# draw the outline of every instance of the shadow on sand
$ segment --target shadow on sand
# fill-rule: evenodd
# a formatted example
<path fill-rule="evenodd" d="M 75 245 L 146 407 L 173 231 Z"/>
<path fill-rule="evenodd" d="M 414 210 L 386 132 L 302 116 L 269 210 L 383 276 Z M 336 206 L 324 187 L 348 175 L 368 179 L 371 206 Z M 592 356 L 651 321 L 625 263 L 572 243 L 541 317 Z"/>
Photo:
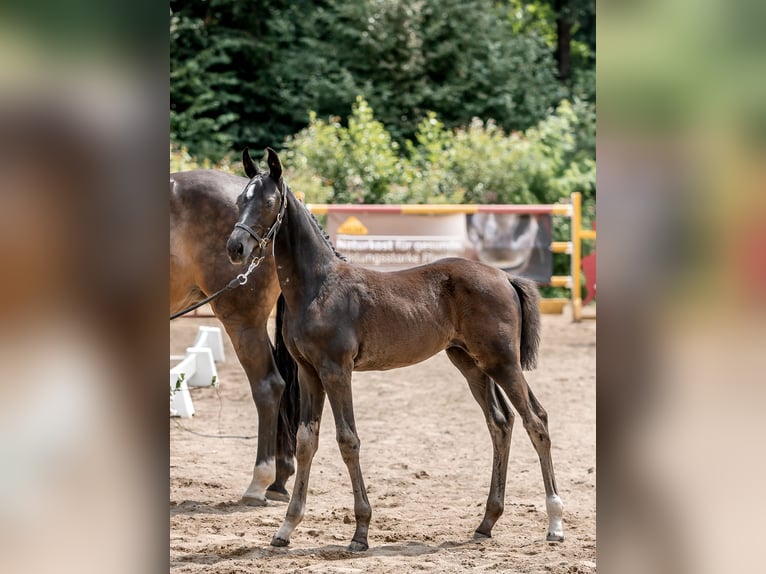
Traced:
<path fill-rule="evenodd" d="M 299 558 L 310 558 L 327 561 L 381 557 L 389 556 L 410 557 L 424 556 L 446 550 L 478 546 L 481 542 L 472 539 L 465 541 L 446 541 L 437 545 L 432 545 L 415 541 L 408 541 L 401 544 L 392 544 L 370 547 L 367 551 L 358 553 L 349 551 L 346 546 L 334 545 L 306 548 L 279 548 L 268 546 L 252 546 L 237 544 L 230 547 L 212 546 L 208 552 L 202 553 L 191 553 L 175 559 L 176 562 L 207 564 L 213 564 L 217 562 L 236 558 L 252 560 L 268 560 L 274 563 L 284 560 Z"/>

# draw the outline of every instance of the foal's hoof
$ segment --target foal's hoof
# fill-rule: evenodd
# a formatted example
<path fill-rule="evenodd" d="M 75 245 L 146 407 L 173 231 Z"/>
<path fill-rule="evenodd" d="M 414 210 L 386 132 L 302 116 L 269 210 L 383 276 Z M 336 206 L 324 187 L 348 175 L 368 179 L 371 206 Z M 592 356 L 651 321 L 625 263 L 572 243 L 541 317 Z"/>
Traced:
<path fill-rule="evenodd" d="M 241 498 L 242 503 L 248 506 L 259 507 L 267 506 L 268 504 L 266 498 L 260 498 L 252 496 L 247 495 L 243 495 L 242 500 Z"/>
<path fill-rule="evenodd" d="M 285 547 L 289 545 L 289 540 L 284 539 L 276 535 L 272 538 L 270 545 L 276 547 Z"/>
<path fill-rule="evenodd" d="M 353 539 L 347 549 L 352 552 L 362 552 L 368 550 L 369 546 L 368 546 L 367 542 L 360 542 Z"/>
<path fill-rule="evenodd" d="M 478 541 L 485 540 L 491 538 L 491 534 L 487 533 L 486 534 L 481 532 L 477 530 L 477 531 L 474 532 L 473 539 Z"/>
<path fill-rule="evenodd" d="M 551 542 L 562 542 L 564 541 L 564 537 L 563 533 L 560 533 L 548 532 L 546 537 L 546 541 Z"/>
<path fill-rule="evenodd" d="M 274 501 L 285 502 L 289 502 L 290 496 L 286 489 L 268 488 L 265 495 L 267 499 Z"/>

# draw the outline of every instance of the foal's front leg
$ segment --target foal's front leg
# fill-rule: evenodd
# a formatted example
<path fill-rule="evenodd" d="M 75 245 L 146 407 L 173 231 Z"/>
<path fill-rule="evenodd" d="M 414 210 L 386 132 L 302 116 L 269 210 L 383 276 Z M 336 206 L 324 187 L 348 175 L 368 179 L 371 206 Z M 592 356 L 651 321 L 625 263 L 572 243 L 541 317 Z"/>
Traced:
<path fill-rule="evenodd" d="M 324 403 L 325 394 L 320 381 L 313 369 L 299 365 L 298 373 L 300 389 L 300 402 L 301 414 L 299 427 L 297 432 L 296 451 L 297 471 L 292 495 L 283 524 L 271 541 L 272 546 L 288 546 L 291 535 L 295 528 L 303 519 L 305 512 L 305 506 L 311 463 L 318 447 L 319 430 Z"/>
<path fill-rule="evenodd" d="M 371 518 L 371 508 L 367 496 L 359 460 L 360 442 L 357 432 L 354 419 L 351 381 L 352 370 L 350 366 L 344 368 L 340 367 L 328 369 L 322 372 L 322 380 L 333 411 L 336 427 L 336 437 L 342 457 L 349 471 L 354 497 L 354 507 L 356 527 L 349 548 L 352 552 L 368 550 L 368 531 Z"/>

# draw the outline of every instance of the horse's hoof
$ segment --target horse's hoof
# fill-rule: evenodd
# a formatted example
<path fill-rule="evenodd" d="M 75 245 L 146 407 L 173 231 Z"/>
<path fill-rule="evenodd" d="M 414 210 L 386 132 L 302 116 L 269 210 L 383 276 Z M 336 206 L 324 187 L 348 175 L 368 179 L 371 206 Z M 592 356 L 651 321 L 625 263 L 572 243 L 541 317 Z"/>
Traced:
<path fill-rule="evenodd" d="M 247 495 L 243 495 L 242 499 L 242 503 L 248 506 L 259 507 L 267 506 L 268 504 L 266 498 L 259 498 L 252 496 Z"/>
<path fill-rule="evenodd" d="M 491 538 L 491 534 L 487 533 L 486 534 L 481 532 L 480 533 L 478 530 L 474 532 L 473 539 L 478 541 L 483 540 L 485 540 Z"/>
<path fill-rule="evenodd" d="M 353 539 L 347 549 L 352 552 L 362 552 L 368 550 L 369 546 L 366 542 L 360 542 Z"/>
<path fill-rule="evenodd" d="M 272 538 L 270 545 L 276 547 L 285 547 L 289 545 L 289 540 L 284 539 L 276 535 Z"/>
<path fill-rule="evenodd" d="M 557 534 L 552 532 L 548 532 L 546 537 L 546 541 L 551 542 L 562 542 L 564 541 L 564 537 L 563 533 L 561 533 Z"/>
<path fill-rule="evenodd" d="M 282 490 L 268 489 L 265 495 L 267 499 L 274 501 L 285 502 L 289 502 L 290 498 L 289 494 L 286 490 Z"/>

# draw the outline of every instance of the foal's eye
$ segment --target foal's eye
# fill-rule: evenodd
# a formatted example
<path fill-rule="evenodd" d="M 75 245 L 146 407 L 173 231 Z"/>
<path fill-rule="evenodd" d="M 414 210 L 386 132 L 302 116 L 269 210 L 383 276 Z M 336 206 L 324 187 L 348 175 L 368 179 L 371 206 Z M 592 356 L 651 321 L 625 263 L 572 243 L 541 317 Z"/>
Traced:
<path fill-rule="evenodd" d="M 275 204 L 275 199 L 273 198 L 269 198 L 266 202 L 268 208 L 273 208 Z"/>

